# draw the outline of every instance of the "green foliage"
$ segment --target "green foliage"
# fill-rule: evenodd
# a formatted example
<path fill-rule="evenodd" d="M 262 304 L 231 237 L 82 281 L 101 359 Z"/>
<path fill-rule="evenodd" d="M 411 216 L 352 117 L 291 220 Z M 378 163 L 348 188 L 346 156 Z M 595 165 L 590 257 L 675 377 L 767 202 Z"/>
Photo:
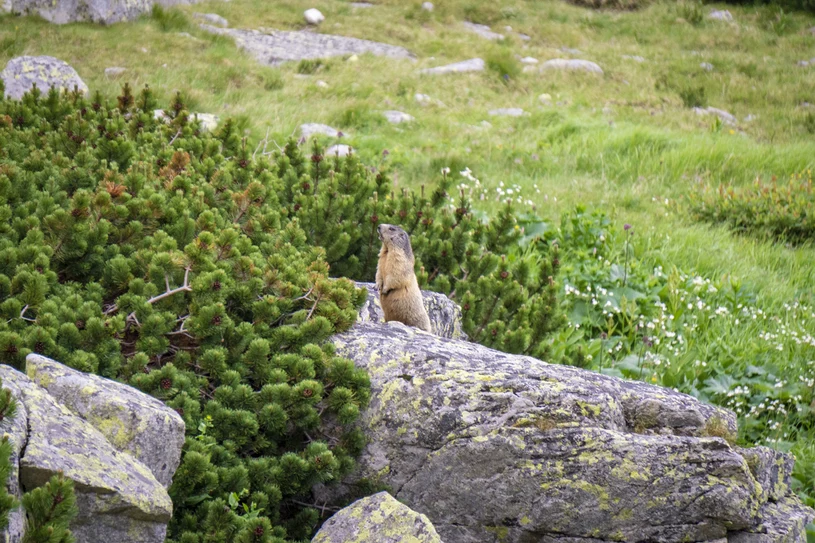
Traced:
<path fill-rule="evenodd" d="M 702 2 L 690 0 L 692 1 L 684 1 L 677 4 L 677 15 L 689 23 L 695 26 L 700 25 L 704 19 L 705 16 Z"/>
<path fill-rule="evenodd" d="M 688 84 L 679 89 L 678 93 L 683 103 L 687 108 L 702 107 L 707 107 L 708 102 L 705 87 L 701 85 L 696 85 Z"/>
<path fill-rule="evenodd" d="M 721 185 L 716 188 L 706 185 L 698 192 L 688 196 L 690 208 L 696 219 L 718 224 L 724 224 L 739 233 L 745 233 L 793 244 L 811 243 L 815 238 L 815 217 L 812 213 L 815 199 L 809 171 L 792 176 L 788 182 L 780 184 L 774 180 L 769 183 L 757 181 L 750 188 L 738 189 L 729 186 Z"/>
<path fill-rule="evenodd" d="M 17 500 L 8 491 L 6 482 L 11 474 L 11 465 L 10 460 L 13 450 L 11 441 L 9 441 L 8 436 L 4 435 L 0 443 L 0 532 L 8 526 L 8 519 L 10 511 L 18 506 Z M 16 412 L 16 402 L 12 395 L 10 390 L 6 388 L 1 388 L 3 383 L 0 383 L 0 424 L 13 419 Z"/>
<path fill-rule="evenodd" d="M 319 516 L 303 504 L 313 484 L 334 481 L 350 470 L 361 445 L 361 434 L 347 429 L 369 399 L 369 378 L 350 361 L 335 356 L 331 345 L 321 345 L 331 334 L 352 325 L 366 293 L 347 280 L 330 280 L 324 250 L 311 245 L 292 210 L 284 202 L 291 178 L 298 179 L 303 164 L 252 158 L 233 122 L 225 122 L 216 135 L 205 134 L 191 118 L 180 95 L 168 107 L 171 119 L 166 123 L 153 119 L 155 103 L 148 88 L 136 96 L 126 86 L 114 107 L 97 95 L 89 100 L 77 94 L 31 93 L 20 102 L 0 102 L 0 361 L 21 368 L 26 354 L 36 351 L 84 371 L 120 379 L 163 400 L 182 415 L 189 430 L 181 463 L 170 490 L 175 512 L 168 535 L 173 541 L 278 541 L 308 537 Z M 31 501 L 62 495 L 63 482 L 55 482 Z"/>
<path fill-rule="evenodd" d="M 310 75 L 315 73 L 322 68 L 327 66 L 322 59 L 303 59 L 298 63 L 297 68 L 297 73 L 302 74 Z"/>
<path fill-rule="evenodd" d="M 486 55 L 486 64 L 488 68 L 496 74 L 502 81 L 507 82 L 516 80 L 522 71 L 520 63 L 513 54 L 511 49 L 504 47 L 497 47 Z"/>
<path fill-rule="evenodd" d="M 590 214 L 579 208 L 563 217 L 560 227 L 545 234 L 561 241 L 561 280 L 564 285 L 562 304 L 571 324 L 551 337 L 552 361 L 564 357 L 581 366 L 610 375 L 640 380 L 671 388 L 733 410 L 739 418 L 739 444 L 763 444 L 797 454 L 793 485 L 806 503 L 815 503 L 815 478 L 813 472 L 815 429 L 815 337 L 815 301 L 810 292 L 777 305 L 760 301 L 755 292 L 730 275 L 712 279 L 680 268 L 647 250 L 639 241 L 636 226 L 627 230 L 600 212 Z M 705 428 L 707 434 L 732 439 L 718 423 Z"/>
<path fill-rule="evenodd" d="M 163 32 L 176 32 L 189 29 L 192 25 L 184 13 L 179 10 L 171 8 L 165 8 L 159 5 L 154 5 L 151 14 L 152 19 Z"/>
<path fill-rule="evenodd" d="M 27 516 L 27 524 L 22 543 L 73 543 L 75 539 L 67 527 L 79 512 L 76 501 L 72 480 L 64 478 L 61 474 L 52 476 L 50 480 L 41 487 L 33 489 L 25 494 L 21 500 Z"/>
<path fill-rule="evenodd" d="M 300 223 L 311 243 L 325 248 L 327 260 L 334 274 L 359 280 L 373 281 L 380 245 L 375 229 L 379 223 L 399 224 L 410 234 L 421 287 L 447 294 L 462 306 L 464 328 L 472 340 L 502 350 L 545 358 L 548 351 L 547 336 L 562 325 L 562 316 L 558 313 L 555 277 L 559 264 L 556 247 L 541 240 L 540 234 L 546 230 L 547 224 L 535 216 L 516 217 L 509 201 L 492 220 L 477 218 L 470 196 L 478 181 L 467 169 L 455 177 L 461 182 L 455 190 L 447 168 L 432 192 L 395 191 L 386 174 L 381 172 L 374 177 L 364 175 L 365 169 L 353 156 L 343 161 L 323 156 L 321 148 L 315 142 L 309 161 L 295 144 L 289 144 L 278 159 L 277 170 L 289 172 L 283 179 L 287 188 L 278 195 L 282 204 Z"/>

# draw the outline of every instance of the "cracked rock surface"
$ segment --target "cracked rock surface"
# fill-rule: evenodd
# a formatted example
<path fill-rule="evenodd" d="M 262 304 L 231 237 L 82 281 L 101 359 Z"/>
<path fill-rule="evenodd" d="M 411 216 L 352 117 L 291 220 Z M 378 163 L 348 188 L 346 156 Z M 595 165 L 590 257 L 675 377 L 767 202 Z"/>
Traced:
<path fill-rule="evenodd" d="M 262 64 L 275 66 L 284 62 L 368 53 L 375 55 L 401 59 L 413 58 L 410 52 L 402 47 L 361 39 L 303 31 L 251 30 L 220 28 L 202 23 L 201 28 L 209 32 L 231 36 L 239 47 L 245 50 Z"/>
<path fill-rule="evenodd" d="M 805 542 L 804 525 L 815 513 L 801 504 L 788 487 L 792 458 L 762 447 L 747 450 L 731 447 L 725 439 L 737 431 L 733 413 L 671 390 L 499 352 L 473 343 L 439 337 L 398 323 L 376 324 L 373 318 L 334 338 L 339 355 L 351 358 L 371 374 L 372 401 L 359 422 L 369 440 L 356 473 L 346 483 L 364 478 L 387 485 L 396 499 L 429 518 L 445 543 L 601 542 L 605 541 L 714 542 L 732 541 L 742 543 Z M 343 486 L 314 490 L 318 500 L 342 497 Z"/>

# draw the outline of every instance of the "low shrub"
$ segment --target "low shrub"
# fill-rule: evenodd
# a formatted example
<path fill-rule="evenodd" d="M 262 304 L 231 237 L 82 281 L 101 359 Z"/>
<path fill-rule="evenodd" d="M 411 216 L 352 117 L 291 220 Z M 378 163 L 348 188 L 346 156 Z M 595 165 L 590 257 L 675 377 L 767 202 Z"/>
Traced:
<path fill-rule="evenodd" d="M 445 174 L 433 191 L 395 191 L 385 173 L 374 174 L 355 158 L 326 157 L 316 143 L 308 155 L 293 141 L 272 155 L 248 148 L 234 122 L 227 120 L 215 135 L 201 131 L 179 95 L 171 102 L 169 123 L 154 119 L 156 104 L 148 87 L 135 97 L 127 84 L 113 105 L 98 96 L 32 92 L 20 102 L 0 99 L 0 362 L 20 368 L 30 351 L 52 357 L 80 370 L 122 380 L 164 401 L 183 417 L 188 430 L 182 460 L 169 491 L 175 507 L 168 540 L 181 543 L 278 542 L 309 538 L 321 516 L 309 503 L 311 486 L 339 479 L 350 470 L 364 442 L 361 432 L 350 427 L 370 397 L 368 376 L 348 360 L 336 357 L 328 337 L 351 326 L 367 293 L 342 277 L 373 280 L 379 247 L 375 228 L 381 221 L 402 224 L 412 236 L 421 284 L 451 295 L 464 307 L 464 326 L 473 339 L 501 349 L 544 357 L 548 350 L 547 336 L 563 322 L 556 296 L 557 251 L 538 236 L 545 225 L 535 217 L 516 218 L 509 204 L 493 221 L 477 218 L 465 189 L 453 194 L 453 177 Z"/>
<path fill-rule="evenodd" d="M 768 182 L 756 181 L 752 187 L 738 189 L 731 186 L 721 185 L 715 188 L 709 185 L 703 186 L 699 192 L 692 194 L 688 197 L 690 209 L 696 219 L 716 224 L 725 224 L 736 232 L 750 234 L 792 244 L 803 244 L 815 241 L 815 215 L 811 212 L 815 206 L 815 196 L 809 171 L 802 174 L 798 174 L 787 182 L 779 183 L 775 180 Z"/>

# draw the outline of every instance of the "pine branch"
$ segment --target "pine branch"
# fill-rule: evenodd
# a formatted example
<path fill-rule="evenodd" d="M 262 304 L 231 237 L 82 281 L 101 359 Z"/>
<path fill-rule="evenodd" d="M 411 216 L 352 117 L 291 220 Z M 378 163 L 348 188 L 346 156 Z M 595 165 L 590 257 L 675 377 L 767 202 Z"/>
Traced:
<path fill-rule="evenodd" d="M 173 289 L 169 289 L 169 283 L 167 278 L 165 275 L 165 280 L 168 290 L 163 293 L 153 297 L 147 300 L 147 303 L 151 305 L 163 299 L 171 296 L 180 292 L 189 292 L 192 290 L 189 284 L 189 273 L 192 267 L 188 266 L 185 269 L 185 273 L 182 286 Z M 119 307 L 115 304 L 104 313 L 104 315 L 109 315 L 118 311 Z M 135 311 L 128 316 L 128 319 L 132 318 L 135 319 Z"/>

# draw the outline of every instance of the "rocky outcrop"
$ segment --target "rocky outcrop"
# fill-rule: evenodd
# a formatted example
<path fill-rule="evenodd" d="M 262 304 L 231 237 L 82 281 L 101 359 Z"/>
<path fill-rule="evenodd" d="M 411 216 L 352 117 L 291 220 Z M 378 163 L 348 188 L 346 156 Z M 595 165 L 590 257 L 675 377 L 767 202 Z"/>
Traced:
<path fill-rule="evenodd" d="M 180 416 L 162 402 L 133 388 L 107 379 L 77 371 L 43 356 L 32 354 L 27 357 L 26 374 L 60 403 L 95 427 L 119 451 L 128 453 L 144 464 L 164 487 L 169 487 L 174 473 L 179 464 L 185 437 L 185 425 Z"/>
<path fill-rule="evenodd" d="M 227 35 L 233 38 L 238 46 L 246 51 L 262 64 L 276 66 L 287 61 L 292 61 L 368 53 L 375 55 L 401 59 L 413 58 L 411 53 L 402 47 L 375 42 L 368 40 L 302 31 L 248 30 L 221 28 L 203 24 L 201 28 L 212 33 Z"/>
<path fill-rule="evenodd" d="M 31 90 L 36 86 L 42 93 L 46 93 L 53 87 L 60 91 L 73 91 L 76 87 L 81 93 L 88 94 L 88 88 L 73 68 L 64 61 L 48 56 L 22 56 L 11 59 L 0 74 L 4 84 L 6 98 L 21 99 L 25 93 Z"/>
<path fill-rule="evenodd" d="M 570 71 L 581 71 L 603 75 L 604 73 L 601 67 L 597 64 L 591 61 L 576 59 L 553 59 L 545 62 L 541 65 L 541 70 L 548 70 L 552 69 Z"/>
<path fill-rule="evenodd" d="M 442 294 L 429 291 L 422 291 L 423 302 L 431 322 L 432 333 L 438 336 L 455 339 L 468 339 L 463 331 L 461 325 L 461 311 L 457 304 Z M 371 283 L 357 283 L 356 287 L 368 289 L 368 296 L 359 312 L 358 323 L 385 323 L 384 315 L 375 284 Z"/>
<path fill-rule="evenodd" d="M 108 24 L 132 20 L 142 15 L 149 13 L 153 5 L 153 0 L 10 0 L 6 5 L 6 11 L 13 13 L 25 15 L 37 15 L 52 23 L 61 24 L 76 22 L 90 22 Z"/>
<path fill-rule="evenodd" d="M 172 514 L 172 504 L 166 490 L 147 466 L 123 450 L 129 445 L 152 442 L 150 437 L 145 442 L 136 435 L 128 436 L 128 430 L 138 432 L 138 425 L 127 427 L 127 418 L 120 411 L 121 406 L 130 406 L 144 416 L 151 417 L 152 399 L 136 391 L 100 378 L 82 380 L 83 375 L 42 357 L 29 355 L 30 372 L 40 382 L 48 386 L 89 419 L 85 420 L 30 378 L 8 366 L 0 365 L 0 378 L 4 387 L 11 390 L 18 403 L 18 411 L 14 419 L 12 437 L 19 455 L 14 466 L 19 468 L 19 477 L 9 482 L 11 488 L 18 479 L 21 489 L 27 491 L 45 484 L 53 475 L 60 473 L 74 482 L 79 514 L 70 527 L 78 543 L 113 541 L 124 543 L 161 543 L 165 540 L 166 526 Z M 89 420 L 94 420 L 104 430 L 117 429 L 106 433 L 115 441 L 120 440 L 120 451 Z M 173 450 L 180 445 L 168 440 L 165 445 L 168 456 L 177 458 L 180 451 Z M 173 475 L 168 468 L 160 472 L 169 478 Z M 158 456 L 146 455 L 149 460 Z M 113 396 L 127 395 L 121 399 Z"/>
<path fill-rule="evenodd" d="M 532 358 L 502 353 L 476 344 L 442 338 L 396 323 L 376 324 L 367 321 L 334 338 L 339 355 L 351 358 L 371 375 L 372 399 L 360 422 L 369 440 L 351 482 L 362 478 L 387 485 L 398 500 L 429 517 L 446 543 L 521 542 L 686 541 L 805 542 L 803 527 L 814 514 L 791 493 L 787 485 L 793 461 L 789 456 L 762 448 L 745 450 L 732 447 L 727 440 L 735 436 L 736 420 L 733 413 L 668 389 L 624 380 L 566 366 L 551 365 Z M 316 488 L 317 501 L 335 498 L 343 489 Z"/>
<path fill-rule="evenodd" d="M 321 528 L 311 543 L 358 543 L 383 542 L 392 543 L 442 543 L 441 539 L 433 526 L 425 515 L 417 513 L 395 499 L 385 491 L 357 501 L 333 515 Z"/>

